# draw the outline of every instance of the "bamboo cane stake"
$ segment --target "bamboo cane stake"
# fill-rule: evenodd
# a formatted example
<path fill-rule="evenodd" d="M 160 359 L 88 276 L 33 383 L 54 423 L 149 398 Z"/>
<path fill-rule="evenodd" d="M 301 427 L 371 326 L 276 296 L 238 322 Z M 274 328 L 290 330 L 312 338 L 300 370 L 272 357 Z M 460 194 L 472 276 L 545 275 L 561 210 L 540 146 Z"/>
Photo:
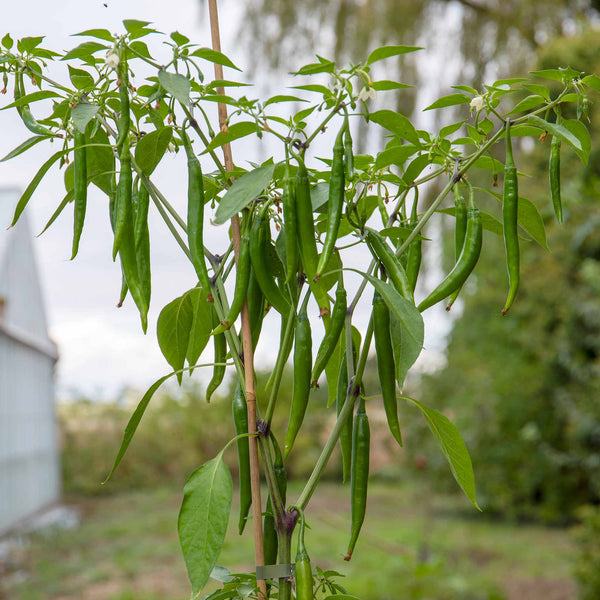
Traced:
<path fill-rule="evenodd" d="M 245 302 L 241 313 L 242 325 L 242 341 L 244 364 L 246 395 L 249 429 L 250 433 L 256 433 L 256 425 L 257 421 L 252 336 L 247 302 Z M 255 562 L 256 566 L 264 566 L 264 557 L 260 484 L 257 437 L 249 436 L 251 481 L 252 509 L 254 534 Z M 209 15 L 213 50 L 221 52 L 217 0 L 209 0 Z M 236 262 L 238 258 L 241 238 L 239 218 L 237 214 L 231 219 L 232 239 Z M 233 172 L 233 161 L 230 143 L 225 143 L 223 149 L 225 167 L 228 172 Z M 227 118 L 227 106 L 222 103 L 218 103 L 218 114 L 221 131 L 225 131 Z M 214 63 L 215 78 L 219 80 L 224 79 L 222 65 Z M 256 580 L 263 598 L 267 597 L 265 580 Z M 217 88 L 217 94 L 224 95 L 224 88 Z"/>

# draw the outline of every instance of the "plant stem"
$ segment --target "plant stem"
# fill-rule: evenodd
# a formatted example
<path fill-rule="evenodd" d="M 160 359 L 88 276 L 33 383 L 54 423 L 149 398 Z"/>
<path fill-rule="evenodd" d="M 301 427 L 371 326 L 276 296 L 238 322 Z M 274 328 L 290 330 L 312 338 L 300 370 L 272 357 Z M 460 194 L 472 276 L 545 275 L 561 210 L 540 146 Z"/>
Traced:
<path fill-rule="evenodd" d="M 282 531 L 278 531 L 279 555 L 279 564 L 287 564 L 291 563 L 291 552 L 292 532 L 287 530 L 287 528 Z M 292 596 L 291 591 L 291 582 L 286 578 L 279 578 L 279 589 L 278 600 L 291 600 Z"/>

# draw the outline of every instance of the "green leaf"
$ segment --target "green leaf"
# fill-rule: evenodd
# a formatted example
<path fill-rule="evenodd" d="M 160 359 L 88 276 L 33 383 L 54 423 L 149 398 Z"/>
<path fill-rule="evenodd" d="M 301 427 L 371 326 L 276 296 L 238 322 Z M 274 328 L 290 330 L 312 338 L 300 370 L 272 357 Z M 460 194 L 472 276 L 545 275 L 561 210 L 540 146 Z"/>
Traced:
<path fill-rule="evenodd" d="M 582 79 L 582 83 L 587 86 L 596 91 L 600 92 L 600 77 L 594 74 L 586 76 Z"/>
<path fill-rule="evenodd" d="M 8 50 L 9 50 L 13 47 L 14 42 L 11 37 L 8 33 L 3 36 L 3 37 L 1 41 L 2 45 L 3 46 Z"/>
<path fill-rule="evenodd" d="M 113 193 L 115 188 L 115 157 L 106 131 L 102 128 L 98 128 L 94 136 L 89 139 L 89 145 L 86 152 L 88 179 L 110 198 Z"/>
<path fill-rule="evenodd" d="M 72 35 L 77 36 L 86 36 L 93 37 L 104 40 L 110 42 L 114 42 L 115 40 L 114 36 L 106 29 L 91 29 Z"/>
<path fill-rule="evenodd" d="M 210 334 L 213 328 L 211 313 L 214 309 L 208 301 L 204 292 L 199 286 L 186 292 L 191 302 L 193 316 L 186 355 L 186 359 L 191 367 L 196 364 L 210 338 Z"/>
<path fill-rule="evenodd" d="M 292 86 L 292 89 L 297 89 L 312 92 L 319 93 L 325 96 L 331 96 L 332 94 L 331 90 L 325 86 L 317 84 L 308 84 L 306 85 L 296 86 Z"/>
<path fill-rule="evenodd" d="M 391 110 L 381 110 L 370 114 L 370 120 L 380 125 L 401 139 L 406 140 L 417 146 L 420 146 L 420 140 L 418 134 L 409 119 L 405 116 Z"/>
<path fill-rule="evenodd" d="M 379 91 L 387 91 L 406 88 L 413 87 L 412 85 L 405 84 L 389 80 L 381 80 L 379 81 L 372 82 L 371 86 L 374 90 Z"/>
<path fill-rule="evenodd" d="M 295 96 L 287 95 L 277 95 L 270 98 L 264 103 L 264 107 L 269 106 L 267 105 L 285 102 L 307 102 L 307 100 L 299 98 Z"/>
<path fill-rule="evenodd" d="M 193 306 L 189 294 L 184 294 L 165 306 L 160 312 L 157 323 L 157 337 L 160 348 L 165 358 L 175 371 L 181 370 L 185 362 L 193 319 Z M 177 376 L 178 381 L 181 385 L 182 377 L 181 371 Z"/>
<path fill-rule="evenodd" d="M 75 68 L 70 65 L 68 65 L 70 79 L 75 88 L 79 90 L 91 90 L 94 85 L 94 80 L 91 74 L 84 70 Z"/>
<path fill-rule="evenodd" d="M 200 48 L 191 53 L 192 55 L 209 61 L 213 63 L 219 64 L 233 69 L 239 71 L 241 71 L 229 58 L 220 52 L 209 48 Z"/>
<path fill-rule="evenodd" d="M 48 90 L 40 90 L 21 97 L 13 102 L 1 108 L 0 110 L 4 110 L 25 105 L 27 104 L 31 104 L 37 101 L 53 98 L 60 97 L 60 95 L 55 92 Z"/>
<path fill-rule="evenodd" d="M 61 60 L 70 60 L 78 58 L 81 59 L 87 59 L 97 52 L 101 50 L 107 50 L 108 46 L 101 44 L 97 42 L 88 41 L 81 44 L 69 51 Z"/>
<path fill-rule="evenodd" d="M 184 35 L 177 31 L 170 33 L 171 40 L 172 39 L 178 46 L 182 46 L 189 43 L 190 39 Z"/>
<path fill-rule="evenodd" d="M 27 52 L 31 52 L 43 41 L 45 36 L 38 36 L 34 37 L 26 37 L 18 40 L 17 45 L 18 50 L 23 53 Z"/>
<path fill-rule="evenodd" d="M 126 29 L 130 34 L 130 39 L 136 39 L 152 33 L 157 31 L 146 27 L 151 23 L 149 22 L 131 19 L 123 20 L 123 24 Z"/>
<path fill-rule="evenodd" d="M 64 209 L 74 198 L 74 190 L 70 188 L 61 202 L 57 208 L 51 216 L 46 224 L 40 233 L 36 237 L 41 236 L 54 222 L 60 215 Z"/>
<path fill-rule="evenodd" d="M 227 131 L 218 133 L 206 148 L 205 152 L 210 151 L 227 143 L 247 136 L 251 134 L 256 133 L 259 129 L 255 121 L 243 121 L 230 125 Z"/>
<path fill-rule="evenodd" d="M 223 583 L 230 583 L 233 579 L 231 572 L 226 568 L 222 566 L 216 565 L 215 566 L 210 574 L 210 578 Z"/>
<path fill-rule="evenodd" d="M 456 93 L 441 97 L 433 103 L 424 109 L 424 111 L 442 108 L 455 105 L 466 104 L 471 102 L 471 98 L 463 94 Z"/>
<path fill-rule="evenodd" d="M 165 126 L 150 133 L 142 137 L 136 145 L 135 156 L 136 163 L 140 168 L 145 176 L 150 176 L 157 166 L 167 150 L 172 137 L 172 127 Z"/>
<path fill-rule="evenodd" d="M 189 79 L 180 74 L 167 72 L 163 69 L 161 69 L 158 74 L 158 78 L 161 85 L 166 90 L 176 99 L 185 106 L 189 105 L 190 98 L 191 84 Z"/>
<path fill-rule="evenodd" d="M 222 451 L 213 459 L 207 462 L 191 474 L 184 488 L 184 496 L 179 515 L 178 528 L 180 542 L 193 592 L 197 594 L 207 582 L 216 564 L 225 537 L 231 506 L 233 487 L 230 472 L 223 459 Z"/>
<path fill-rule="evenodd" d="M 323 206 L 328 202 L 329 192 L 329 182 L 320 182 L 311 188 L 311 200 L 312 208 L 313 212 L 317 212 L 319 208 Z"/>
<path fill-rule="evenodd" d="M 402 179 L 407 186 L 412 184 L 419 175 L 430 163 L 430 158 L 428 154 L 424 154 L 418 156 L 413 159 L 406 169 L 402 176 Z"/>
<path fill-rule="evenodd" d="M 415 305 L 407 300 L 389 284 L 371 275 L 363 274 L 372 284 L 382 297 L 389 309 L 419 348 L 419 354 L 423 346 L 424 336 L 424 329 L 423 318 Z"/>
<path fill-rule="evenodd" d="M 394 146 L 384 150 L 378 154 L 375 163 L 375 169 L 381 169 L 391 165 L 395 165 L 399 167 L 402 167 L 408 158 L 414 154 L 419 149 L 415 146 L 411 144 L 409 145 Z"/>
<path fill-rule="evenodd" d="M 522 112 L 526 112 L 530 110 L 534 109 L 540 106 L 545 103 L 545 99 L 538 95 L 530 95 L 521 101 L 514 107 L 510 110 L 508 114 L 516 114 Z"/>
<path fill-rule="evenodd" d="M 298 75 L 311 75 L 321 73 L 333 73 L 335 69 L 335 63 L 332 61 L 324 61 L 316 63 L 311 63 L 303 66 L 296 72 L 291 74 Z"/>
<path fill-rule="evenodd" d="M 465 121 L 459 121 L 459 122 L 444 127 L 440 129 L 439 136 L 441 138 L 445 138 L 451 135 L 457 131 L 461 128 Z"/>
<path fill-rule="evenodd" d="M 151 399 L 156 391 L 164 381 L 165 381 L 177 373 L 173 372 L 160 378 L 150 386 L 138 404 L 127 425 L 124 432 L 123 438 L 112 467 L 109 473 L 103 483 L 104 484 L 110 479 L 119 465 L 129 446 L 144 413 Z"/>
<path fill-rule="evenodd" d="M 221 200 L 217 209 L 214 220 L 215 224 L 223 224 L 239 212 L 262 193 L 271 181 L 275 167 L 272 163 L 257 168 L 247 173 L 233 183 Z"/>
<path fill-rule="evenodd" d="M 52 155 L 40 168 L 20 198 L 15 209 L 13 219 L 11 223 L 11 227 L 15 225 L 37 187 L 50 168 L 63 156 L 71 150 L 69 149 L 63 149 Z"/>
<path fill-rule="evenodd" d="M 591 141 L 589 132 L 585 124 L 575 118 L 570 120 L 563 120 L 562 125 L 574 135 L 579 141 L 582 147 L 581 151 L 574 149 L 585 165 L 587 165 L 589 156 L 591 149 Z"/>
<path fill-rule="evenodd" d="M 568 68 L 550 69 L 546 69 L 534 71 L 531 71 L 530 74 L 542 78 L 554 80 L 566 83 L 572 80 L 581 76 L 581 72 L 575 70 L 569 67 Z"/>
<path fill-rule="evenodd" d="M 534 94 L 541 96 L 546 100 L 550 100 L 550 94 L 549 89 L 545 86 L 537 84 L 532 84 L 528 83 L 523 85 L 523 87 Z"/>
<path fill-rule="evenodd" d="M 43 140 L 51 139 L 52 136 L 37 135 L 28 139 L 10 152 L 0 160 L 0 162 L 4 162 L 9 160 L 19 155 Z"/>
<path fill-rule="evenodd" d="M 369 65 L 377 61 L 382 60 L 387 58 L 412 52 L 423 49 L 422 47 L 408 46 L 399 45 L 397 46 L 386 46 L 378 48 L 371 52 L 367 60 L 366 64 Z"/>
<path fill-rule="evenodd" d="M 346 594 L 336 594 L 334 595 L 330 595 L 323 599 L 325 600 L 361 600 L 361 599 L 355 596 Z"/>
<path fill-rule="evenodd" d="M 84 133 L 88 123 L 93 119 L 99 110 L 99 106 L 93 103 L 81 102 L 72 108 L 71 116 L 74 125 L 80 132 Z"/>
<path fill-rule="evenodd" d="M 476 501 L 475 482 L 471 459 L 467 448 L 459 432 L 449 419 L 439 412 L 422 404 L 413 398 L 403 397 L 416 405 L 422 412 L 432 432 L 448 461 L 452 474 L 461 488 L 476 508 L 481 510 Z"/>
<path fill-rule="evenodd" d="M 390 315 L 390 332 L 393 350 L 396 371 L 395 376 L 401 390 L 403 386 L 408 372 L 416 361 L 422 349 L 422 342 L 419 342 L 409 335 L 407 331 L 400 323 L 394 315 Z"/>

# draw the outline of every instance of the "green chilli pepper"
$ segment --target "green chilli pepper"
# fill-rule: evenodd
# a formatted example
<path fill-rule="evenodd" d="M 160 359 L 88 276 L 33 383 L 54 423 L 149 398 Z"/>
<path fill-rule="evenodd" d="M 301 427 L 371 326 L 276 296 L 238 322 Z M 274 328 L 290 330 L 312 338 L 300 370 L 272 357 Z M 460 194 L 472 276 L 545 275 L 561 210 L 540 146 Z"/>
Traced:
<path fill-rule="evenodd" d="M 373 319 L 374 335 L 378 372 L 382 395 L 384 408 L 389 428 L 393 436 L 401 447 L 402 439 L 397 410 L 396 388 L 394 355 L 390 331 L 390 313 L 387 305 L 379 293 L 375 291 L 373 299 Z"/>
<path fill-rule="evenodd" d="M 125 47 L 119 48 L 119 61 L 117 69 L 119 90 L 120 105 L 120 112 L 118 124 L 118 136 L 116 144 L 119 154 L 125 142 L 129 138 L 130 120 L 129 76 L 129 72 Z"/>
<path fill-rule="evenodd" d="M 336 299 L 328 328 L 319 347 L 312 371 L 311 380 L 312 386 L 317 386 L 319 377 L 325 368 L 335 349 L 342 331 L 344 327 L 347 310 L 347 294 L 342 282 L 340 279 L 336 291 Z"/>
<path fill-rule="evenodd" d="M 351 471 L 352 435 L 352 419 L 350 415 L 341 429 L 339 440 L 342 459 L 342 477 L 343 483 L 346 483 L 348 477 Z M 337 387 L 336 400 L 336 411 L 338 418 L 346 401 L 348 401 L 348 379 L 347 360 L 344 352 L 340 365 Z"/>
<path fill-rule="evenodd" d="M 560 183 L 560 161 L 561 141 L 559 137 L 555 135 L 552 138 L 549 165 L 549 172 L 551 196 L 552 201 L 556 217 L 558 222 L 562 223 L 563 219 Z M 560 112 L 557 112 L 556 124 L 560 124 L 562 120 Z"/>
<path fill-rule="evenodd" d="M 501 314 L 505 315 L 513 303 L 516 296 L 519 284 L 520 259 L 519 252 L 518 219 L 518 179 L 517 170 L 513 158 L 510 131 L 510 120 L 506 120 L 506 158 L 504 176 L 503 205 L 502 209 L 503 217 L 503 226 L 509 282 L 509 290 L 507 299 Z"/>
<path fill-rule="evenodd" d="M 312 341 L 310 324 L 306 309 L 308 294 L 298 314 L 295 329 L 295 336 L 293 360 L 293 386 L 291 407 L 289 421 L 284 444 L 284 457 L 287 457 L 292 448 L 295 439 L 303 421 L 307 407 L 310 393 L 311 383 L 312 351 Z"/>
<path fill-rule="evenodd" d="M 247 227 L 242 234 L 236 268 L 236 278 L 233 298 L 228 312 L 223 321 L 213 330 L 213 335 L 217 335 L 222 333 L 231 327 L 240 313 L 247 298 L 251 270 L 249 245 L 250 237 L 249 229 Z"/>
<path fill-rule="evenodd" d="M 248 308 L 253 347 L 255 349 L 259 339 L 265 314 L 265 299 L 254 274 L 254 270 L 250 266 L 250 274 L 247 292 Z"/>
<path fill-rule="evenodd" d="M 239 534 L 242 534 L 246 524 L 249 511 L 252 503 L 251 490 L 250 459 L 248 437 L 241 437 L 236 441 L 238 457 L 240 498 Z M 233 417 L 236 435 L 248 434 L 248 421 L 246 401 L 243 393 L 239 385 L 233 394 L 232 405 Z"/>
<path fill-rule="evenodd" d="M 366 240 L 375 258 L 379 260 L 385 269 L 386 273 L 394 287 L 403 297 L 411 302 L 414 302 L 413 289 L 406 272 L 400 261 L 379 233 L 371 229 L 366 229 Z"/>
<path fill-rule="evenodd" d="M 150 244 L 148 224 L 148 213 L 150 197 L 149 192 L 142 179 L 140 182 L 139 191 L 134 206 L 135 210 L 134 229 L 135 246 L 137 263 L 141 286 L 147 303 L 149 306 L 151 294 Z"/>
<path fill-rule="evenodd" d="M 344 156 L 345 176 L 348 181 L 352 180 L 354 177 L 354 167 L 353 144 L 349 125 L 347 116 L 346 115 L 345 123 L 344 146 Z"/>
<path fill-rule="evenodd" d="M 187 219 L 187 233 L 191 259 L 198 278 L 209 302 L 213 301 L 210 279 L 205 261 L 203 237 L 204 217 L 204 194 L 202 170 L 199 161 L 192 148 L 189 139 L 182 129 L 181 133 L 186 152 L 188 165 L 188 196 Z"/>
<path fill-rule="evenodd" d="M 418 310 L 422 312 L 450 295 L 464 283 L 474 268 L 478 261 L 482 245 L 482 226 L 481 215 L 474 203 L 473 194 L 469 194 L 469 207 L 467 213 L 467 226 L 463 248 L 458 260 L 454 267 L 438 286 L 418 305 Z"/>
<path fill-rule="evenodd" d="M 290 175 L 289 164 L 286 162 L 283 184 L 283 193 L 282 198 L 284 226 L 286 246 L 286 275 L 285 284 L 291 283 L 297 275 L 299 258 L 299 252 L 297 226 L 296 201 L 295 195 L 294 182 Z"/>
<path fill-rule="evenodd" d="M 74 231 L 71 260 L 77 255 L 81 235 L 85 218 L 87 202 L 87 183 L 86 135 L 74 127 L 74 141 L 75 145 L 74 154 Z"/>
<path fill-rule="evenodd" d="M 300 528 L 298 536 L 297 552 L 295 562 L 296 598 L 296 600 L 313 600 L 314 596 L 313 587 L 313 578 L 311 564 L 309 556 L 306 550 L 304 537 L 305 527 L 304 513 L 296 508 L 300 516 Z"/>
<path fill-rule="evenodd" d="M 406 270 L 406 275 L 409 283 L 413 291 L 415 290 L 418 277 L 420 271 L 422 255 L 422 239 L 419 234 L 410 244 L 407 255 Z M 411 230 L 415 227 L 418 221 L 418 188 L 415 188 L 415 195 L 411 211 L 411 215 L 409 223 Z"/>
<path fill-rule="evenodd" d="M 466 234 L 467 218 L 467 206 L 464 198 L 460 191 L 457 182 L 453 188 L 455 204 L 455 259 L 457 262 L 463 247 Z M 446 310 L 450 310 L 458 296 L 462 288 L 461 284 L 450 296 Z"/>
<path fill-rule="evenodd" d="M 207 387 L 206 394 L 206 400 L 208 404 L 212 396 L 221 384 L 225 376 L 226 368 L 227 345 L 224 333 L 220 333 L 213 335 L 214 359 L 213 375 Z M 213 322 L 218 322 L 218 319 L 214 310 L 211 311 Z"/>
<path fill-rule="evenodd" d="M 29 105 L 26 103 L 17 105 L 17 111 L 27 129 L 33 133 L 40 135 L 56 137 L 57 135 L 39 123 L 35 118 L 31 112 Z M 17 71 L 15 75 L 14 97 L 15 101 L 20 100 L 25 94 L 24 90 L 23 75 L 23 71 Z"/>
<path fill-rule="evenodd" d="M 334 249 L 342 216 L 345 193 L 344 148 L 344 144 L 343 139 L 347 124 L 345 123 L 338 134 L 334 147 L 329 186 L 327 225 L 323 249 L 318 262 L 316 272 L 314 279 L 318 281 L 329 260 Z"/>
<path fill-rule="evenodd" d="M 284 316 L 287 315 L 290 309 L 290 304 L 276 283 L 269 266 L 270 262 L 267 255 L 267 245 L 270 241 L 270 237 L 269 222 L 266 213 L 268 206 L 266 206 L 255 216 L 250 233 L 250 258 L 256 279 L 268 303 Z"/>
<path fill-rule="evenodd" d="M 297 157 L 299 164 L 295 182 L 295 193 L 298 242 L 303 268 L 308 280 L 312 281 L 316 275 L 318 258 L 313 220 L 313 213 L 308 172 L 302 159 Z"/>
<path fill-rule="evenodd" d="M 352 446 L 351 485 L 351 535 L 347 553 L 343 559 L 347 561 L 351 559 L 366 513 L 369 470 L 370 438 L 370 431 L 368 418 L 365 409 L 364 400 L 361 396 L 354 420 Z"/>

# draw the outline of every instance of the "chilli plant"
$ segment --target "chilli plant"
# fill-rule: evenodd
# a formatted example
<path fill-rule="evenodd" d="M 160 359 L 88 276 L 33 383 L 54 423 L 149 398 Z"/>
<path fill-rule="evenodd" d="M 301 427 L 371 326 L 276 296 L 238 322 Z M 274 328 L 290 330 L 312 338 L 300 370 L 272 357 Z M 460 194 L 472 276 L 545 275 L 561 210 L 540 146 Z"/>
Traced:
<path fill-rule="evenodd" d="M 403 445 L 397 403 L 405 400 L 421 410 L 460 487 L 477 508 L 472 465 L 466 446 L 452 423 L 444 415 L 401 393 L 407 373 L 423 349 L 423 311 L 446 300 L 450 308 L 479 260 L 484 229 L 504 237 L 508 275 L 506 303 L 498 309 L 505 315 L 515 299 L 519 283 L 519 252 L 531 242 L 545 245 L 544 222 L 533 203 L 520 196 L 511 140 L 518 137 L 550 138 L 549 199 L 560 222 L 563 216 L 560 193 L 560 152 L 566 145 L 586 163 L 591 143 L 586 123 L 589 89 L 600 91 L 600 78 L 565 68 L 536 71 L 530 77 L 499 80 L 479 90 L 461 85 L 425 110 L 454 106 L 461 119 L 433 133 L 416 128 L 408 117 L 389 109 L 369 110 L 372 97 L 407 87 L 404 83 L 372 78 L 372 65 L 420 49 L 403 45 L 375 48 L 364 62 L 343 68 L 321 57 L 297 70 L 298 85 L 262 102 L 232 93 L 243 84 L 223 77 L 223 68 L 237 69 L 219 49 L 217 28 L 213 20 L 213 48 L 199 47 L 179 32 L 164 36 L 142 21 L 126 20 L 119 36 L 100 28 L 80 33 L 85 41 L 62 55 L 42 47 L 43 37 L 1 39 L 0 63 L 5 89 L 15 95 L 10 103 L 32 135 L 1 160 L 9 160 L 41 144 L 55 148 L 17 202 L 14 226 L 46 173 L 56 165 L 64 171 L 65 193 L 46 228 L 64 212 L 73 212 L 72 259 L 76 256 L 85 223 L 87 190 L 92 183 L 104 194 L 114 237 L 111 252 L 123 269 L 119 304 L 130 298 L 138 308 L 144 332 L 151 298 L 149 211 L 157 211 L 196 273 L 189 290 L 163 307 L 157 321 L 158 344 L 173 370 L 156 381 L 143 396 L 128 423 L 110 475 L 117 469 L 155 392 L 168 379 L 206 367 L 213 369 L 206 399 L 220 386 L 229 368 L 238 380 L 232 406 L 236 435 L 220 453 L 192 473 L 185 487 L 177 525 L 194 596 L 199 594 L 211 576 L 224 584 L 211 598 L 352 598 L 329 571 L 313 571 L 304 541 L 305 513 L 335 446 L 340 444 L 343 476 L 352 500 L 346 561 L 360 548 L 359 537 L 367 506 L 369 469 L 369 412 L 383 409 L 392 437 Z M 286 461 L 302 428 L 312 389 L 327 385 L 329 405 L 338 417 L 298 498 L 286 498 Z M 256 572 L 234 575 L 216 564 L 228 524 L 233 491 L 232 478 L 222 455 L 234 444 L 239 458 L 240 534 L 250 520 L 254 529 Z M 455 227 L 454 266 L 437 286 L 414 298 L 426 239 L 422 230 L 436 213 Z M 264 320 L 280 320 L 280 345 L 264 397 L 255 398 L 253 358 Z M 169 150 L 187 162 L 187 211 L 180 215 L 152 177 Z M 276 153 L 260 164 L 234 164 L 229 143 L 242 138 L 269 139 Z M 283 371 L 292 356 L 293 390 L 287 430 L 272 427 Z M 372 155 L 354 155 L 352 133 L 375 129 L 386 145 Z M 372 346 L 376 354 L 380 389 L 364 390 L 363 375 Z M 221 231 L 228 250 L 219 255 L 204 245 L 206 229 L 227 224 Z M 144 39 L 159 36 L 169 51 L 167 63 L 157 63 Z M 490 194 L 501 206 L 501 219 L 477 208 L 482 194 Z M 313 154 L 313 141 L 330 131 L 334 147 L 321 158 Z M 60 82 L 48 76 L 47 64 L 60 62 L 69 70 Z M 362 332 L 353 325 L 358 304 L 371 314 Z M 472 173 L 489 182 L 488 190 L 472 186 Z M 492 156 L 492 148 L 505 147 L 505 163 Z M 268 499 L 260 501 L 260 477 L 268 488 Z M 146 78 L 134 88 L 133 76 L 141 69 Z M 293 559 L 292 534 L 298 524 L 297 549 Z M 285 117 L 283 106 L 302 106 Z M 503 171 L 503 194 L 494 191 Z M 428 188 L 441 191 L 424 202 Z M 207 346 L 214 360 L 202 360 Z"/>

